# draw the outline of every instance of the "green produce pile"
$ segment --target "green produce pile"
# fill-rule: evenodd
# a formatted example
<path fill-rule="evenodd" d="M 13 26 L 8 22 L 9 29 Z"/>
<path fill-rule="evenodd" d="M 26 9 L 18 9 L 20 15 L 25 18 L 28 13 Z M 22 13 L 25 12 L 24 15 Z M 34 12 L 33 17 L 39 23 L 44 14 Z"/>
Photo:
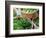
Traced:
<path fill-rule="evenodd" d="M 31 23 L 27 22 L 29 21 L 23 18 L 18 18 L 20 19 L 14 18 L 14 25 L 13 23 L 14 27 L 14 30 L 23 29 L 31 29 L 32 26 Z"/>

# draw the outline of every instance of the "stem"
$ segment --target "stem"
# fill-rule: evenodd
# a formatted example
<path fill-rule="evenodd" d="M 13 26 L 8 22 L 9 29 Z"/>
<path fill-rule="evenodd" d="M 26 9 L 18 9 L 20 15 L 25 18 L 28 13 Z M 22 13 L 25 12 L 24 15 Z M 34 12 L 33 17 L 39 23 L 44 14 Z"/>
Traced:
<path fill-rule="evenodd" d="M 31 24 L 32 22 L 32 26 L 33 28 L 33 24 L 35 28 L 39 28 L 38 27 L 33 21 L 34 20 L 30 20 L 28 17 L 28 20 Z"/>

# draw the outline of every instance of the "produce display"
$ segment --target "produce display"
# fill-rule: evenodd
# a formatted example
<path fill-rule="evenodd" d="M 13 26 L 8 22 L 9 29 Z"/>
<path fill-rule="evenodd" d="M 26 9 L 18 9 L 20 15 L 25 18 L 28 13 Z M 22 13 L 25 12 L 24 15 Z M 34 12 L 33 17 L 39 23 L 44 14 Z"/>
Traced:
<path fill-rule="evenodd" d="M 15 8 L 17 9 L 13 9 L 13 29 L 15 30 L 28 29 L 33 29 L 32 25 L 33 27 L 33 24 L 35 28 L 34 29 L 37 27 L 39 27 L 39 17 L 38 13 L 39 15 L 39 10 L 38 9 L 26 8 Z M 28 18 L 29 18 L 29 19 L 28 20 Z M 33 22 L 33 23 L 32 24 L 32 22 Z"/>

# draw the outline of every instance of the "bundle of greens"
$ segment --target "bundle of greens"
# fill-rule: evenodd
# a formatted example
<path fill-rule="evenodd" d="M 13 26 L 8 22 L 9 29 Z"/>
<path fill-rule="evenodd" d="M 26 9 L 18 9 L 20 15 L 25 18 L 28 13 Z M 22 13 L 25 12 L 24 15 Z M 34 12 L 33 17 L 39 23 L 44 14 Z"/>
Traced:
<path fill-rule="evenodd" d="M 17 20 L 15 17 L 13 22 L 14 22 L 13 26 L 14 24 L 14 30 L 23 29 L 31 29 L 32 26 L 31 23 L 29 23 L 27 19 L 22 18 L 18 18 Z"/>

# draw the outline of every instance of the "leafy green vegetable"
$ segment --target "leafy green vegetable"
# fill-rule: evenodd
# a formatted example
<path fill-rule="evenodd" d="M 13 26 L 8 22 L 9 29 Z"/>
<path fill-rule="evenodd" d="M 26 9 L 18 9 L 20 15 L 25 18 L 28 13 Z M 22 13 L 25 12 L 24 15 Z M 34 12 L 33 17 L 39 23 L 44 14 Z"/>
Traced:
<path fill-rule="evenodd" d="M 22 18 L 18 19 L 14 19 L 14 22 L 13 26 L 14 24 L 14 29 L 30 29 L 32 27 L 31 23 L 30 23 L 25 19 L 20 19 Z"/>
<path fill-rule="evenodd" d="M 28 13 L 32 14 L 38 11 L 38 9 L 26 8 L 21 8 L 21 12 L 22 10 L 25 14 L 28 10 Z"/>

